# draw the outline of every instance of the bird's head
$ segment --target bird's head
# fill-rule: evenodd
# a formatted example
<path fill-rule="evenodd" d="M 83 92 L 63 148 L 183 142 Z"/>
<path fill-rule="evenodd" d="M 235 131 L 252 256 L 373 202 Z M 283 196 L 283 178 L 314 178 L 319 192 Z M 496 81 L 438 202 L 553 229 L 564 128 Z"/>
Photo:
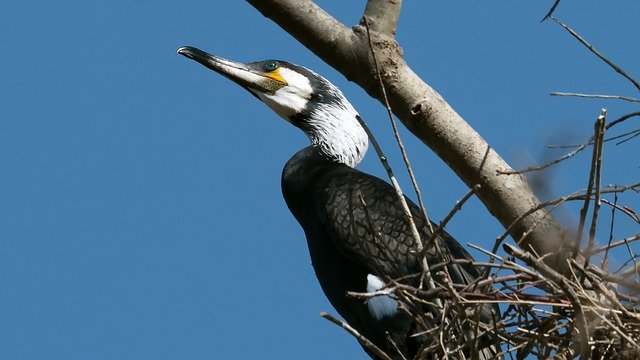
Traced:
<path fill-rule="evenodd" d="M 284 119 L 303 130 L 311 140 L 312 144 L 318 146 L 323 153 L 334 160 L 353 167 L 363 159 L 368 146 L 368 137 L 357 119 L 359 115 L 337 87 L 323 77 L 304 67 L 278 60 L 268 60 L 243 64 L 212 55 L 193 47 L 186 46 L 178 49 L 177 53 L 194 60 L 240 85 L 263 102 Z"/>

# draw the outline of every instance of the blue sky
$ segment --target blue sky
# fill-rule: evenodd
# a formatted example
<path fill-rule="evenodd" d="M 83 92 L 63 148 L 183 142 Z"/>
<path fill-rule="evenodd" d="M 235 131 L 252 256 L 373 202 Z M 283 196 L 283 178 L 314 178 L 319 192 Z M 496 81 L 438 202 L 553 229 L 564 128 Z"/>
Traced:
<path fill-rule="evenodd" d="M 308 143 L 304 135 L 284 122 L 244 90 L 195 63 L 175 54 L 177 47 L 188 44 L 240 62 L 280 58 L 312 68 L 339 86 L 373 129 L 409 190 L 383 108 L 243 1 L 43 1 L 34 0 L 5 2 L 0 13 L 0 41 L 3 49 L 0 70 L 0 280 L 0 359 L 296 359 L 367 358 L 352 338 L 317 314 L 332 310 L 315 281 L 302 232 L 289 213 L 280 194 L 280 171 L 290 156 Z M 551 91 L 593 92 L 637 96 L 637 91 L 552 22 L 539 23 L 551 2 L 405 2 L 398 33 L 408 64 L 435 88 L 514 166 L 528 165 L 560 154 L 544 149 L 547 143 L 577 143 L 588 136 L 601 107 L 609 108 L 610 119 L 638 109 L 637 105 L 608 101 L 549 97 Z M 637 18 L 640 2 L 629 0 L 612 2 L 591 1 L 563 1 L 556 14 L 631 74 L 640 77 Z M 436 220 L 444 216 L 467 188 L 430 150 L 403 133 L 431 214 Z M 447 228 L 459 241 L 489 247 L 502 229 L 477 200 L 472 200 Z M 630 183 L 639 179 L 638 140 L 619 146 L 607 145 L 603 183 Z M 548 173 L 554 194 L 559 195 L 584 187 L 590 155 L 586 153 Z M 320 5 L 346 24 L 356 24 L 365 3 L 345 7 L 344 2 L 319 1 Z M 639 228 L 620 217 L 616 239 L 636 233 Z M 383 177 L 382 168 L 370 153 L 361 169 Z M 569 206 L 558 215 L 570 226 L 576 222 L 575 207 Z M 640 209 L 638 195 L 625 197 L 626 205 Z M 637 128 L 637 119 L 618 131 Z"/>

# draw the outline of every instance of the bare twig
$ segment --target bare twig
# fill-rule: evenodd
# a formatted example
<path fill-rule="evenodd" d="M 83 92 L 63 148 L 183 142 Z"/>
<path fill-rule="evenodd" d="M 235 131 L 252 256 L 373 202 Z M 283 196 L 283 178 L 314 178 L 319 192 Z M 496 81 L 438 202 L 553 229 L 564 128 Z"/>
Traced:
<path fill-rule="evenodd" d="M 548 17 L 553 20 L 566 30 L 594 54 L 608 65 L 615 71 L 627 79 L 640 91 L 640 83 L 611 61 L 602 54 L 597 50 L 583 38 L 572 29 L 558 19 L 552 16 Z"/>
<path fill-rule="evenodd" d="M 507 170 L 499 171 L 500 174 L 510 175 L 515 174 L 523 174 L 529 172 L 541 170 L 556 164 L 572 157 L 583 150 L 592 143 L 593 138 L 590 138 L 588 141 L 578 146 L 572 151 L 560 157 L 543 164 L 528 167 L 523 169 L 511 170 Z"/>
<path fill-rule="evenodd" d="M 409 160 L 409 158 L 399 133 L 398 129 L 387 95 L 380 71 L 376 55 L 371 38 L 371 35 L 369 29 L 369 19 L 365 16 L 363 20 L 367 33 L 369 46 L 374 63 L 376 73 L 384 100 L 385 105 L 395 138 L 401 152 L 404 162 L 412 183 L 421 210 L 426 220 L 426 225 L 430 232 L 433 233 L 433 227 L 425 207 L 420 188 L 418 185 L 416 178 Z"/>
<path fill-rule="evenodd" d="M 421 237 L 419 233 L 407 202 L 380 147 L 362 120 L 358 117 L 359 122 L 362 124 L 370 138 L 373 146 L 376 151 L 388 174 L 391 182 L 401 203 L 414 238 L 414 245 L 418 254 L 423 254 L 423 245 Z M 423 214 L 425 217 L 427 226 L 431 229 L 431 223 L 428 217 L 421 198 L 420 192 L 403 145 L 398 132 L 390 105 L 386 96 L 386 91 L 381 79 L 378 65 L 369 30 L 368 19 L 364 17 L 364 22 L 367 32 L 369 44 L 380 86 L 382 91 L 389 117 L 393 126 L 395 135 L 413 183 L 415 191 L 418 195 Z M 419 261 L 426 284 L 431 289 L 435 288 L 435 284 L 433 280 L 432 275 L 428 270 L 429 266 L 426 256 L 419 256 Z M 436 298 L 436 303 L 440 309 L 443 304 Z"/>
<path fill-rule="evenodd" d="M 593 215 L 589 233 L 589 240 L 587 253 L 595 247 L 595 235 L 598 211 L 601 204 L 600 200 L 601 188 L 600 184 L 601 178 L 601 170 L 603 146 L 606 117 L 606 110 L 602 109 L 601 113 L 598 117 L 594 126 L 595 133 L 594 137 L 595 141 L 586 196 L 583 207 L 580 212 L 580 221 L 576 237 L 576 243 L 573 256 L 575 258 L 579 250 L 587 210 L 592 190 L 595 194 Z M 589 255 L 585 256 L 585 266 L 587 266 L 590 259 Z"/>
<path fill-rule="evenodd" d="M 522 174 L 533 171 L 541 170 L 556 164 L 572 157 L 583 150 L 594 142 L 594 138 L 592 135 L 587 141 L 582 144 L 578 145 L 554 146 L 548 146 L 551 148 L 575 148 L 574 150 L 560 157 L 543 164 L 531 166 L 523 169 L 512 170 L 502 170 L 497 173 L 509 175 L 514 174 Z M 607 130 L 618 124 L 636 116 L 640 116 L 640 111 L 627 114 L 607 124 L 605 128 Z M 628 133 L 623 134 L 604 140 L 609 141 L 626 135 L 638 133 L 637 131 L 633 131 Z"/>
<path fill-rule="evenodd" d="M 606 246 L 601 247 L 593 250 L 591 252 L 592 255 L 617 247 L 624 244 L 627 244 L 634 241 L 640 240 L 640 233 L 639 233 L 635 235 L 616 242 L 611 243 Z"/>
<path fill-rule="evenodd" d="M 639 136 L 640 136 L 640 130 L 636 130 L 624 135 L 631 135 L 625 139 L 620 141 L 615 144 L 618 145 L 619 145 L 624 143 L 630 140 Z"/>
<path fill-rule="evenodd" d="M 447 215 L 440 223 L 436 229 L 432 233 L 428 240 L 426 241 L 426 245 L 423 249 L 423 252 L 419 255 L 423 257 L 427 254 L 426 253 L 437 237 L 442 235 L 443 230 L 447 224 L 453 217 L 462 207 L 467 200 L 475 193 L 480 189 L 480 185 L 475 185 L 469 190 L 465 196 L 456 202 L 454 207 L 450 211 Z"/>
<path fill-rule="evenodd" d="M 604 142 L 608 142 L 622 138 L 631 136 L 631 138 L 637 135 L 638 132 L 640 132 L 640 129 L 630 131 L 614 136 L 605 139 Z M 621 143 L 629 140 L 629 138 L 626 139 L 615 144 L 618 145 Z"/>
<path fill-rule="evenodd" d="M 608 130 L 612 127 L 622 122 L 623 122 L 632 117 L 639 116 L 640 116 L 640 111 L 636 112 L 634 112 L 627 114 L 626 114 L 615 120 L 607 124 L 606 129 Z"/>
<path fill-rule="evenodd" d="M 340 320 L 325 312 L 321 312 L 320 316 L 341 327 L 348 332 L 357 339 L 368 349 L 384 360 L 392 360 L 392 358 L 369 340 L 348 324 Z"/>
<path fill-rule="evenodd" d="M 617 204 L 618 200 L 618 195 L 616 192 L 614 195 L 614 201 L 613 205 L 611 209 L 611 218 L 609 232 L 608 242 L 605 248 L 605 253 L 601 262 L 600 266 L 603 270 L 607 268 L 609 251 L 611 247 L 613 241 L 614 233 L 614 228 L 616 209 Z M 590 256 L 589 253 L 586 253 L 585 256 Z M 592 254 L 594 249 L 590 249 Z"/>
<path fill-rule="evenodd" d="M 640 102 L 640 99 L 631 97 L 612 95 L 589 94 L 577 93 L 555 92 L 551 92 L 550 95 L 553 96 L 563 96 L 580 97 L 587 98 L 608 99 L 623 100 L 631 102 Z"/>
<path fill-rule="evenodd" d="M 571 194 L 547 201 L 540 204 L 536 208 L 532 208 L 527 212 L 521 215 L 522 216 L 515 220 L 513 225 L 525 218 L 531 213 L 535 212 L 540 208 L 544 208 L 552 206 L 555 208 L 565 202 L 569 201 L 584 200 L 586 196 L 586 190 L 581 190 Z M 608 186 L 601 189 L 601 194 L 618 193 L 622 193 L 626 191 L 640 189 L 640 182 L 622 186 Z M 499 246 L 509 234 L 509 226 L 500 236 L 496 238 L 494 246 L 492 249 L 491 253 L 495 254 L 498 250 Z M 624 208 L 617 206 L 617 209 L 629 215 Z M 637 217 L 630 215 L 635 221 L 638 221 Z M 603 200 L 602 200 L 606 204 L 613 205 Z"/>
<path fill-rule="evenodd" d="M 601 202 L 621 212 L 626 215 L 635 222 L 640 225 L 640 216 L 629 207 L 616 204 L 615 204 L 608 200 L 604 198 L 601 198 Z M 635 190 L 635 191 L 640 193 L 640 186 L 639 188 Z"/>
<path fill-rule="evenodd" d="M 546 20 L 547 18 L 551 17 L 559 4 L 561 0 L 556 0 L 548 12 L 541 21 L 542 22 Z"/>
<path fill-rule="evenodd" d="M 405 218 L 408 220 L 410 230 L 414 239 L 414 244 L 418 254 L 422 253 L 423 247 L 421 238 L 407 202 L 389 164 L 387 159 L 377 141 L 364 121 L 357 115 L 357 119 L 368 135 L 369 139 L 389 177 L 391 184 L 395 191 L 399 201 L 403 209 Z M 426 258 L 423 256 L 419 262 L 423 272 L 426 272 L 426 280 L 428 288 L 435 288 L 435 284 L 430 273 L 428 273 L 429 266 Z"/>

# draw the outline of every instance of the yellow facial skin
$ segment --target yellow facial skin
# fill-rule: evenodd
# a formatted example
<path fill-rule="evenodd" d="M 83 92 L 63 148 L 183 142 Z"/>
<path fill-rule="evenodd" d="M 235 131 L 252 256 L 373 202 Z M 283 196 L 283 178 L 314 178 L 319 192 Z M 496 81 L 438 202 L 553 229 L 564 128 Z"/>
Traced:
<path fill-rule="evenodd" d="M 288 85 L 287 84 L 287 82 L 283 79 L 281 75 L 280 76 L 279 68 L 269 72 L 266 72 L 264 75 L 269 78 L 279 83 L 284 86 Z"/>

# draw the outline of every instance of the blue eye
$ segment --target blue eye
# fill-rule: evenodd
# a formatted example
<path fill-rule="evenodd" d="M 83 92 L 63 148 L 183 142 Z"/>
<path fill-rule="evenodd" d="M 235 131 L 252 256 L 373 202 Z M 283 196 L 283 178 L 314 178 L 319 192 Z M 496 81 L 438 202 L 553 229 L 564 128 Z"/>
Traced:
<path fill-rule="evenodd" d="M 265 71 L 272 71 L 278 68 L 278 63 L 274 60 L 270 60 L 266 62 L 264 66 Z"/>

